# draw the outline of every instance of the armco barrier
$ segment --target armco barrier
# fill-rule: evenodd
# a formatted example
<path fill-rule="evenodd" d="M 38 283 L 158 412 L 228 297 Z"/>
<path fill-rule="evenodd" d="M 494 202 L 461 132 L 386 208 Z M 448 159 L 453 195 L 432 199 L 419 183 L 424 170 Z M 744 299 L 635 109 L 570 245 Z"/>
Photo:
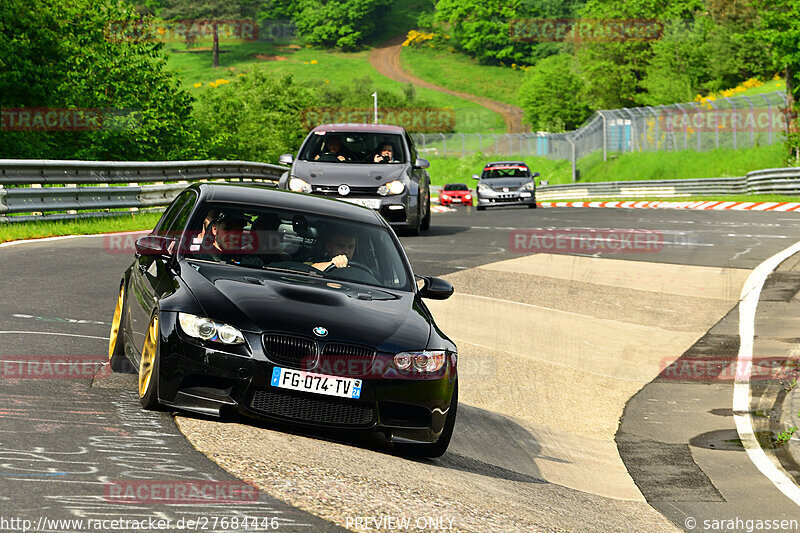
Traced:
<path fill-rule="evenodd" d="M 0 222 L 78 218 L 119 215 L 120 211 L 99 211 L 110 209 L 134 210 L 164 207 L 192 181 L 229 180 L 260 181 L 274 186 L 287 167 L 254 162 L 233 161 L 122 162 L 23 160 L 0 160 Z M 538 201 L 620 198 L 711 196 L 753 194 L 800 195 L 800 168 L 754 170 L 745 177 L 604 182 L 541 186 L 537 190 Z"/>
<path fill-rule="evenodd" d="M 537 199 L 543 201 L 603 198 L 626 198 L 657 197 L 662 198 L 696 196 L 723 196 L 749 194 L 760 195 L 767 194 L 800 195 L 800 168 L 782 168 L 761 170 L 748 173 L 746 177 L 662 180 L 604 182 L 543 186 L 537 188 Z"/>
<path fill-rule="evenodd" d="M 0 222 L 10 222 L 49 219 L 67 219 L 119 215 L 120 211 L 99 211 L 109 209 L 135 210 L 164 207 L 191 182 L 229 180 L 264 182 L 274 186 L 288 168 L 264 163 L 236 161 L 116 162 L 50 160 L 0 160 Z"/>

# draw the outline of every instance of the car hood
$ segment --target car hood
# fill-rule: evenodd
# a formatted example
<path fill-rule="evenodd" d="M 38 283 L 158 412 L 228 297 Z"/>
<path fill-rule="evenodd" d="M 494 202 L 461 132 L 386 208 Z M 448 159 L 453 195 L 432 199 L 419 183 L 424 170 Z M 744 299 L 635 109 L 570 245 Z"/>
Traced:
<path fill-rule="evenodd" d="M 479 182 L 491 186 L 494 190 L 501 189 L 505 187 L 510 188 L 518 188 L 531 181 L 531 178 L 526 178 L 522 177 L 520 178 L 514 177 L 516 178 L 496 178 L 484 179 Z"/>
<path fill-rule="evenodd" d="M 395 179 L 399 179 L 407 173 L 408 164 L 358 164 L 336 163 L 323 163 L 298 160 L 294 165 L 292 171 L 292 176 L 297 177 L 315 185 L 339 185 L 345 183 L 352 186 L 377 187 Z"/>
<path fill-rule="evenodd" d="M 231 266 L 210 264 L 197 270 L 188 265 L 182 271 L 182 275 L 208 317 L 251 332 L 277 332 L 313 338 L 313 329 L 321 325 L 329 331 L 325 341 L 339 341 L 367 345 L 389 353 L 426 348 L 431 333 L 432 321 L 428 312 L 415 293 L 385 290 L 342 281 L 262 271 Z"/>
<path fill-rule="evenodd" d="M 471 191 L 458 190 L 452 191 L 447 191 L 444 190 L 440 191 L 440 194 L 455 196 L 460 196 L 467 195 L 471 194 Z"/>

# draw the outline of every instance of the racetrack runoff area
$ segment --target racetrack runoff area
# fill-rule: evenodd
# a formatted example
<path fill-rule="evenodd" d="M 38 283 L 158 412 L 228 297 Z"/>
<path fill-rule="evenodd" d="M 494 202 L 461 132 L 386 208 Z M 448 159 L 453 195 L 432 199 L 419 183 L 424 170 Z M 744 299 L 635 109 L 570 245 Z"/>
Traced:
<path fill-rule="evenodd" d="M 239 424 L 180 417 L 178 423 L 193 445 L 238 477 L 252 480 L 267 493 L 343 526 L 355 517 L 407 516 L 413 506 L 413 516 L 453 518 L 453 529 L 466 531 L 601 530 L 674 531 L 674 526 L 646 503 L 621 461 L 614 438 L 626 402 L 734 307 L 749 270 L 561 255 L 536 254 L 479 266 L 443 276 L 457 286 L 457 293 L 447 301 L 427 301 L 439 325 L 459 345 L 460 399 L 459 416 L 449 453 L 435 461 L 414 461 L 381 453 L 370 442 L 355 446 Z"/>

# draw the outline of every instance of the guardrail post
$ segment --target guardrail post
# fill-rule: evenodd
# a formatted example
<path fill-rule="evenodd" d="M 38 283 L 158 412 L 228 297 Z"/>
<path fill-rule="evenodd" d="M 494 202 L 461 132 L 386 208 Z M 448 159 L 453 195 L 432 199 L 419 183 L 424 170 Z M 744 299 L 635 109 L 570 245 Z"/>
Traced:
<path fill-rule="evenodd" d="M 466 154 L 465 151 L 466 151 L 465 138 L 465 137 L 463 133 L 460 133 L 462 140 L 462 158 L 464 158 Z"/>
<path fill-rule="evenodd" d="M 483 147 L 482 149 L 482 137 L 479 133 L 475 133 L 476 137 L 477 136 L 479 143 L 479 150 L 482 154 Z"/>
<path fill-rule="evenodd" d="M 439 133 L 440 137 L 441 136 L 443 144 L 443 154 L 446 158 L 447 155 L 446 138 L 444 133 Z"/>

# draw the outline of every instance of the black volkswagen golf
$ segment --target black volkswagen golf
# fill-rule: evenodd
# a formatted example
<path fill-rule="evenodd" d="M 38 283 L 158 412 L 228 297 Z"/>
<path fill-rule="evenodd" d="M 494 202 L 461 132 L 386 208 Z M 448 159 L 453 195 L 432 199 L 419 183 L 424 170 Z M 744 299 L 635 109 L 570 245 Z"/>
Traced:
<path fill-rule="evenodd" d="M 457 350 L 453 342 L 437 327 L 422 298 L 447 299 L 454 290 L 448 282 L 437 278 L 414 276 L 405 253 L 388 223 L 374 210 L 334 200 L 255 185 L 193 184 L 178 196 L 167 209 L 151 234 L 137 240 L 135 259 L 122 278 L 111 330 L 109 355 L 114 371 L 138 373 L 138 392 L 144 409 L 158 409 L 160 405 L 220 417 L 230 410 L 247 416 L 311 427 L 384 432 L 398 453 L 434 457 L 445 453 L 453 431 L 457 407 Z"/>

